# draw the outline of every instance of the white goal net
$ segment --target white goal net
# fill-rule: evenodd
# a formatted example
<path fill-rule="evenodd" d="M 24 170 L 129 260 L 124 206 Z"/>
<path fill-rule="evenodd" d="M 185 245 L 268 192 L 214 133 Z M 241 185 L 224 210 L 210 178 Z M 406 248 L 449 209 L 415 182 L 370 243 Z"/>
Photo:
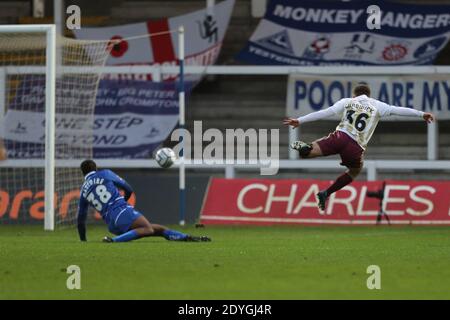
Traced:
<path fill-rule="evenodd" d="M 45 32 L 3 32 L 0 26 L 0 121 L 1 125 L 0 162 L 0 223 L 43 223 L 45 215 L 45 171 L 46 139 L 46 115 L 49 111 L 46 101 L 46 67 L 47 38 Z M 79 192 L 79 188 L 83 178 L 77 164 L 93 155 L 93 130 L 95 101 L 100 75 L 99 67 L 103 66 L 109 53 L 108 41 L 81 41 L 60 37 L 56 37 L 55 71 L 55 127 L 54 160 L 55 165 L 54 178 L 54 217 L 55 225 L 71 225 L 75 222 Z"/>

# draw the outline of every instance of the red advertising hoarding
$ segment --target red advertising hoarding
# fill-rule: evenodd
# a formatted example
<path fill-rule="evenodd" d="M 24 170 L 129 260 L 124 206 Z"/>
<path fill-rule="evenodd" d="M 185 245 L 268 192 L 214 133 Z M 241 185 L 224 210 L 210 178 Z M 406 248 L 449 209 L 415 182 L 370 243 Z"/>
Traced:
<path fill-rule="evenodd" d="M 381 190 L 382 186 L 382 181 L 374 181 L 368 182 L 356 181 L 330 196 L 325 211 L 319 210 L 317 206 L 316 193 L 330 185 L 333 181 L 285 179 L 281 180 L 263 179 L 229 179 L 213 178 L 210 182 L 205 198 L 201 214 L 201 222 L 205 224 L 255 224 L 259 225 L 276 224 L 327 224 L 356 225 L 375 224 L 380 209 L 380 199 L 368 197 L 368 192 Z M 425 224 L 450 225 L 450 181 L 386 181 L 383 203 L 383 210 L 388 216 L 392 224 Z"/>

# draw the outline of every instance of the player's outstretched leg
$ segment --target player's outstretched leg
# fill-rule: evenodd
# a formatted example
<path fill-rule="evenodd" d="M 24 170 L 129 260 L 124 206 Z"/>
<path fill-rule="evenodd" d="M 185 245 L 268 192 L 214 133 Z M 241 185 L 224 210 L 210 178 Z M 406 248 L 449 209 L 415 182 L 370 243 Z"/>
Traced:
<path fill-rule="evenodd" d="M 144 216 L 141 215 L 135 219 L 130 226 L 129 230 L 113 238 L 106 237 L 102 240 L 105 242 L 126 242 L 141 238 L 150 236 L 154 234 L 154 230 L 153 230 L 152 226 Z"/>
<path fill-rule="evenodd" d="M 313 158 L 317 157 L 322 156 L 322 153 L 318 143 L 314 142 L 309 144 L 302 141 L 295 141 L 289 145 L 291 148 L 298 151 L 301 158 Z"/>
<path fill-rule="evenodd" d="M 211 241 L 210 237 L 204 236 L 194 236 L 186 234 L 183 233 L 175 230 L 168 229 L 167 227 L 160 225 L 156 224 L 152 224 L 152 226 L 155 231 L 154 236 L 161 236 L 170 241 L 177 241 L 198 242 L 204 242 Z"/>
<path fill-rule="evenodd" d="M 358 175 L 360 173 L 361 169 L 362 168 L 349 168 L 349 170 L 344 173 L 335 180 L 335 181 L 328 189 L 320 191 L 317 195 L 318 201 L 318 205 L 321 210 L 325 210 L 326 201 L 329 196 L 333 193 L 341 189 L 352 182 Z"/>
<path fill-rule="evenodd" d="M 120 235 L 113 238 L 106 237 L 102 240 L 105 242 L 126 242 L 141 238 L 143 237 L 158 236 L 164 237 L 165 239 L 173 241 L 212 241 L 209 237 L 204 236 L 200 237 L 196 237 L 179 232 L 157 224 L 151 224 L 142 214 L 131 224 L 130 230 Z"/>

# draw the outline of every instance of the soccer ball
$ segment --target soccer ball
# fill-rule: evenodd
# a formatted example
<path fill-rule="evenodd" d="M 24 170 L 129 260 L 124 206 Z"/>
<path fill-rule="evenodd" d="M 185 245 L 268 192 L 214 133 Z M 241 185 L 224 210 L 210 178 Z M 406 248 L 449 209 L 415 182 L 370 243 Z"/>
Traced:
<path fill-rule="evenodd" d="M 173 165 L 176 159 L 176 157 L 175 153 L 172 149 L 168 148 L 162 148 L 157 151 L 155 155 L 155 159 L 159 165 L 163 168 L 168 168 Z"/>

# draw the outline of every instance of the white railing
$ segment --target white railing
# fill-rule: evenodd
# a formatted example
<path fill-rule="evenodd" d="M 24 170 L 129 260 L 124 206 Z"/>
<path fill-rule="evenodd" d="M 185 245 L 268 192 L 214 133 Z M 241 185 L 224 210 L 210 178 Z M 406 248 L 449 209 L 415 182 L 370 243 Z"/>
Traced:
<path fill-rule="evenodd" d="M 373 181 L 377 179 L 378 172 L 381 170 L 394 170 L 397 172 L 407 172 L 413 170 L 440 171 L 446 171 L 441 179 L 449 179 L 450 175 L 450 160 L 431 161 L 429 160 L 365 160 L 363 170 L 368 181 Z M 337 160 L 324 160 L 320 159 L 310 160 L 279 160 L 279 170 L 310 170 L 315 172 L 326 171 L 340 171 L 344 170 Z M 239 171 L 251 171 L 256 172 L 260 170 L 261 165 L 255 164 L 197 164 L 194 160 L 189 163 L 184 164 L 187 170 L 201 170 L 220 171 L 224 172 L 224 176 L 229 179 L 234 178 Z M 158 169 L 162 170 L 155 160 L 111 159 L 95 159 L 99 167 L 115 169 Z M 44 168 L 44 160 L 19 160 L 13 159 L 0 162 L 0 168 L 4 167 L 13 168 Z M 56 160 L 56 167 L 75 168 L 79 167 L 81 160 Z M 178 163 L 175 163 L 171 168 L 163 170 L 173 171 L 178 169 Z M 260 176 L 266 178 L 271 176 Z"/>
<path fill-rule="evenodd" d="M 296 73 L 320 75 L 407 75 L 446 74 L 450 74 L 450 66 L 243 66 L 221 65 L 200 66 L 188 65 L 185 68 L 185 74 L 210 75 L 288 75 L 292 73 Z M 152 65 L 144 66 L 140 65 L 138 66 L 108 66 L 100 67 L 66 66 L 59 70 L 65 73 L 89 73 L 89 72 L 109 74 L 151 74 L 153 78 L 157 82 L 162 74 L 175 75 L 179 73 L 179 67 L 174 65 Z M 45 68 L 38 66 L 4 66 L 0 67 L 8 74 L 45 74 Z"/>
<path fill-rule="evenodd" d="M 395 170 L 399 172 L 404 172 L 414 170 L 441 171 L 443 170 L 447 171 L 448 176 L 442 178 L 447 180 L 450 176 L 450 160 L 433 161 L 427 160 L 365 160 L 363 170 L 366 174 L 367 181 L 373 181 L 377 179 L 378 170 Z M 303 160 L 280 160 L 278 165 L 279 169 L 301 170 L 305 169 L 315 171 L 332 171 L 337 170 L 341 171 L 345 169 L 340 165 L 340 161 L 336 160 L 324 160 L 320 159 L 310 160 L 305 159 Z M 201 164 L 196 164 L 194 159 L 191 164 L 186 164 L 186 169 L 219 170 L 224 172 L 224 176 L 228 179 L 233 179 L 238 171 L 260 171 L 261 165 L 257 164 L 215 164 L 211 165 Z M 155 160 L 100 160 L 96 160 L 100 166 L 108 168 L 142 168 L 161 169 Z M 171 169 L 177 168 L 177 164 L 175 164 Z M 260 176 L 264 178 L 269 176 Z"/>

